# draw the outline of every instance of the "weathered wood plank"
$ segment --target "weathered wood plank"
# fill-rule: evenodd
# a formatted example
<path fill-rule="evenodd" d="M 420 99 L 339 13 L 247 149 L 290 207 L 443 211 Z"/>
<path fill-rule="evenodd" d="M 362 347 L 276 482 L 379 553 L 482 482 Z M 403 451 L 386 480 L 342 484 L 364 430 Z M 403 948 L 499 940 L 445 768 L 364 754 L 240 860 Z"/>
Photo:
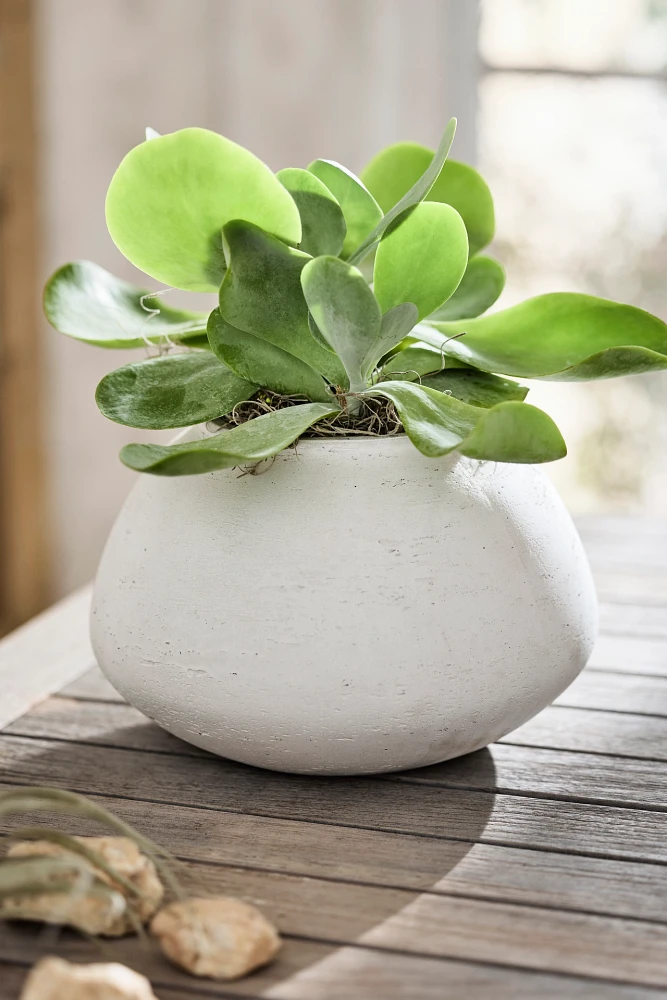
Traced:
<path fill-rule="evenodd" d="M 655 1000 L 660 994 L 649 988 L 461 962 L 396 954 L 352 946 L 336 948 L 314 942 L 289 940 L 274 965 L 238 982 L 225 984 L 202 980 L 194 981 L 176 970 L 167 969 L 160 960 L 143 952 L 130 940 L 105 943 L 109 960 L 121 961 L 151 977 L 158 994 L 168 1000 L 185 1000 L 190 997 L 202 996 L 233 1000 L 243 997 L 262 997 L 277 1000 L 441 1000 L 512 1000 L 615 1000 Z M 101 958 L 95 947 L 66 934 L 58 946 L 58 953 L 73 961 L 95 961 Z M 21 967 L 16 964 L 23 954 L 26 965 L 31 959 L 23 938 L 23 951 L 0 965 L 0 971 L 7 971 L 9 984 L 20 983 L 22 976 Z M 0 1000 L 16 1000 L 17 992 L 9 992 L 6 997 L 0 992 Z"/>
<path fill-rule="evenodd" d="M 611 981 L 667 986 L 666 925 L 640 921 L 425 893 L 299 877 L 284 874 L 191 865 L 180 872 L 184 887 L 191 894 L 209 893 L 232 895 L 258 907 L 289 937 L 318 940 L 334 945 L 359 943 L 376 948 L 431 957 L 481 962 L 550 972 L 589 976 Z"/>
<path fill-rule="evenodd" d="M 628 604 L 621 604 L 600 602 L 600 632 L 607 635 L 620 636 L 636 635 L 645 638 L 667 638 L 667 606 L 647 606 Z"/>
<path fill-rule="evenodd" d="M 566 691 L 555 700 L 554 704 L 559 706 L 628 713 L 667 716 L 667 678 L 638 676 L 610 671 L 586 669 Z"/>
<path fill-rule="evenodd" d="M 662 676 L 667 676 L 667 638 L 648 638 L 640 636 L 624 636 L 600 635 L 592 654 L 587 669 L 614 669 L 620 672 Z"/>
<path fill-rule="evenodd" d="M 78 745 L 8 736 L 0 736 L 0 780 L 10 783 L 52 784 L 84 793 L 116 793 L 119 775 L 125 795 L 134 799 L 226 811 L 326 823 L 404 833 L 542 848 L 624 859 L 667 862 L 664 814 L 659 812 L 472 791 L 375 778 L 329 779 L 288 775 L 254 769 L 219 758 L 179 757 L 88 745 L 83 753 Z M 494 762 L 488 750 L 477 753 L 477 783 L 491 786 L 495 779 Z"/>
<path fill-rule="evenodd" d="M 416 780 L 487 791 L 512 791 L 605 803 L 667 809 L 667 719 L 565 708 L 549 708 L 490 749 L 490 754 L 475 754 L 393 776 L 385 776 L 387 780 Z M 203 758 L 215 765 L 216 758 L 166 733 L 128 705 L 76 701 L 52 697 L 5 729 L 6 734 L 33 738 L 78 741 L 104 746 Z M 631 758 L 619 766 L 616 754 Z"/>
<path fill-rule="evenodd" d="M 88 611 L 90 604 L 90 589 L 83 588 L 57 604 L 0 641 L 0 729 L 27 711 L 31 705 L 55 691 L 89 669 L 94 660 L 88 633 Z"/>
<path fill-rule="evenodd" d="M 142 803 L 127 799 L 93 797 L 147 835 L 166 844 L 174 855 L 189 860 L 269 871 L 460 896 L 654 920 L 667 921 L 667 867 L 479 843 L 439 839 L 233 813 L 213 813 L 180 806 Z M 95 833 L 95 825 L 58 819 L 71 832 Z M 6 821 L 0 828 L 4 832 L 13 827 Z"/>
<path fill-rule="evenodd" d="M 667 719 L 648 716 L 614 713 L 609 713 L 562 707 L 553 707 L 547 709 L 504 738 L 501 742 L 567 751 L 574 751 L 632 757 L 648 760 L 667 760 Z M 610 765 L 618 772 L 631 773 L 634 765 L 625 761 L 618 761 Z"/>

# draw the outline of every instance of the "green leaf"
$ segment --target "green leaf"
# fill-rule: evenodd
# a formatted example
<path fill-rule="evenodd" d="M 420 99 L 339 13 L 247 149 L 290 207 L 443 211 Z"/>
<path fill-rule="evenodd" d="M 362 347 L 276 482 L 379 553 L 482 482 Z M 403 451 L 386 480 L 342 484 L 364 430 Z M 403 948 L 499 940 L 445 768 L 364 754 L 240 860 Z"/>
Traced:
<path fill-rule="evenodd" d="M 411 381 L 440 371 L 444 368 L 466 366 L 457 359 L 445 355 L 438 349 L 422 342 L 415 341 L 398 352 L 388 359 L 382 367 L 382 373 L 383 377 L 400 374 Z"/>
<path fill-rule="evenodd" d="M 187 128 L 140 144 L 126 155 L 112 178 L 106 201 L 107 225 L 112 238 L 123 254 L 135 265 L 153 277 L 171 286 L 194 291 L 217 291 L 224 273 L 224 261 L 220 231 L 227 222 L 238 219 L 253 223 L 289 243 L 297 244 L 301 237 L 300 217 L 295 202 L 268 167 L 243 147 L 213 132 L 199 128 Z"/>
<path fill-rule="evenodd" d="M 308 324 L 308 310 L 303 294 L 300 278 L 303 267 L 312 257 L 292 248 L 254 226 L 243 222 L 233 222 L 223 227 L 228 263 L 228 269 L 220 289 L 219 298 L 221 315 L 231 326 L 267 341 L 300 359 L 335 383 L 340 383 L 346 376 L 337 357 L 314 339 Z"/>
<path fill-rule="evenodd" d="M 446 203 L 454 207 L 463 218 L 468 233 L 471 256 L 491 241 L 495 230 L 495 220 L 493 202 L 489 188 L 479 173 L 467 164 L 450 160 L 438 171 L 438 175 L 427 194 L 427 200 Z M 362 179 L 385 212 L 396 204 L 434 162 L 433 151 L 414 142 L 401 142 L 386 148 L 376 155 L 362 172 Z"/>
<path fill-rule="evenodd" d="M 301 280 L 307 305 L 320 332 L 331 345 L 342 362 L 349 379 L 351 392 L 358 392 L 365 387 L 364 363 L 366 356 L 379 337 L 381 329 L 381 315 L 379 306 L 363 275 L 355 268 L 340 259 L 331 256 L 314 258 L 303 270 Z"/>
<path fill-rule="evenodd" d="M 285 395 L 300 394 L 313 401 L 331 402 L 331 396 L 321 375 L 304 362 L 282 349 L 256 336 L 234 328 L 223 319 L 218 310 L 214 310 L 209 318 L 208 333 L 210 344 L 217 357 L 238 375 L 262 387 Z"/>
<path fill-rule="evenodd" d="M 382 316 L 379 334 L 369 349 L 362 362 L 362 375 L 367 379 L 381 358 L 400 343 L 410 332 L 417 322 L 417 307 L 411 302 L 406 302 L 391 309 Z"/>
<path fill-rule="evenodd" d="M 551 461 L 564 456 L 567 451 L 560 433 L 550 417 L 541 410 L 522 402 L 503 402 L 489 409 L 471 405 L 431 388 L 407 382 L 385 382 L 366 390 L 365 395 L 383 396 L 393 402 L 408 436 L 421 453 L 429 457 L 439 457 L 456 449 L 464 455 L 478 459 L 529 464 Z"/>
<path fill-rule="evenodd" d="M 347 258 L 378 224 L 382 217 L 382 211 L 361 181 L 350 171 L 340 164 L 333 161 L 318 159 L 309 164 L 308 170 L 323 182 L 335 197 L 341 207 L 346 225 L 346 232 L 342 252 L 342 257 Z"/>
<path fill-rule="evenodd" d="M 424 323 L 420 328 L 420 337 L 436 346 L 459 332 L 465 331 L 465 335 L 446 344 L 443 350 L 482 370 L 520 377 L 567 381 L 597 379 L 667 369 L 667 325 L 659 319 L 637 308 L 577 293 L 554 293 L 536 297 L 502 311 L 472 320 L 433 324 L 429 333 Z"/>
<path fill-rule="evenodd" d="M 452 118 L 446 128 L 435 155 L 432 154 L 421 175 L 416 175 L 412 186 L 405 190 L 393 206 L 386 206 L 384 215 L 373 232 L 369 235 L 350 257 L 350 262 L 358 265 L 377 243 L 385 231 L 402 212 L 424 200 L 431 190 L 444 166 L 455 135 L 456 125 L 456 119 Z"/>
<path fill-rule="evenodd" d="M 528 388 L 506 379 L 488 373 L 466 368 L 449 368 L 436 374 L 423 377 L 420 385 L 450 393 L 457 399 L 475 406 L 492 407 L 499 403 L 510 400 L 523 401 L 528 393 Z"/>
<path fill-rule="evenodd" d="M 155 344 L 166 336 L 177 342 L 191 341 L 206 330 L 207 314 L 184 311 L 171 308 L 160 298 L 117 278 L 96 264 L 85 260 L 63 265 L 48 279 L 44 294 L 44 309 L 48 320 L 58 331 L 76 339 L 98 346 L 110 348 L 131 348 L 145 346 L 147 341 Z"/>
<path fill-rule="evenodd" d="M 505 281 L 505 273 L 503 267 L 494 259 L 483 256 L 475 256 L 469 260 L 467 268 L 459 285 L 453 295 L 429 317 L 429 321 L 449 321 L 476 317 L 487 311 L 498 299 L 504 287 Z"/>
<path fill-rule="evenodd" d="M 419 320 L 429 315 L 451 296 L 459 284 L 466 269 L 468 258 L 468 243 L 466 230 L 460 215 L 450 206 L 433 202 L 424 202 L 405 212 L 385 233 L 377 249 L 374 271 L 374 293 L 383 312 L 405 302 L 413 302 L 417 307 Z"/>
<path fill-rule="evenodd" d="M 207 421 L 228 413 L 238 402 L 250 398 L 259 386 L 240 378 L 209 352 L 189 352 L 176 354 L 126 365 L 110 373 L 101 380 L 96 391 L 97 405 L 104 415 L 115 422 L 139 428 L 156 429 L 184 427 Z"/>
<path fill-rule="evenodd" d="M 346 235 L 346 225 L 344 215 L 338 202 L 327 186 L 313 172 L 299 168 L 286 168 L 279 171 L 276 176 L 289 192 L 296 203 L 301 218 L 302 234 L 300 249 L 312 256 L 329 255 L 337 256 L 341 253 Z"/>
<path fill-rule="evenodd" d="M 167 446 L 135 444 L 126 445 L 121 452 L 121 459 L 127 466 L 138 471 L 171 476 L 204 473 L 240 465 L 257 463 L 271 457 L 289 446 L 306 430 L 317 421 L 340 412 L 339 406 L 323 403 L 307 403 L 275 411 L 253 419 L 239 426 L 200 440 Z"/>

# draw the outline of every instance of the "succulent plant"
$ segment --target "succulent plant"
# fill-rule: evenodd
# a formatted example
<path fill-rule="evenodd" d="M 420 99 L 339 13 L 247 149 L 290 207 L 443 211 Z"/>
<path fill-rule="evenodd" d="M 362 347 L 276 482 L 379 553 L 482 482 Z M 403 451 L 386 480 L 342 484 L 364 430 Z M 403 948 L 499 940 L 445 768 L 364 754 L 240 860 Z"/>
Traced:
<path fill-rule="evenodd" d="M 476 459 L 523 463 L 551 462 L 567 452 L 561 434 L 548 414 L 524 402 L 528 389 L 515 379 L 589 380 L 667 368 L 667 325 L 638 308 L 581 294 L 557 293 L 538 296 L 504 310 L 487 313 L 504 288 L 504 271 L 498 262 L 480 253 L 494 235 L 494 206 L 487 184 L 473 167 L 447 159 L 456 127 L 451 120 L 435 153 L 415 143 L 398 143 L 380 152 L 358 177 L 336 162 L 316 159 L 309 167 L 272 171 L 249 151 L 210 131 L 193 127 L 162 136 L 152 132 L 123 159 L 111 182 L 106 201 L 107 224 L 114 242 L 133 264 L 167 287 L 218 294 L 218 307 L 208 314 L 169 307 L 157 293 L 138 289 L 89 262 L 68 263 L 51 277 L 45 290 L 45 311 L 56 330 L 104 348 L 153 347 L 158 355 L 119 368 L 103 378 L 95 393 L 100 410 L 113 421 L 140 428 L 177 428 L 218 421 L 218 427 L 171 445 L 129 444 L 120 456 L 132 469 L 165 475 L 198 473 L 261 462 L 308 434 L 402 433 L 426 456 L 435 458 L 454 450 Z"/>

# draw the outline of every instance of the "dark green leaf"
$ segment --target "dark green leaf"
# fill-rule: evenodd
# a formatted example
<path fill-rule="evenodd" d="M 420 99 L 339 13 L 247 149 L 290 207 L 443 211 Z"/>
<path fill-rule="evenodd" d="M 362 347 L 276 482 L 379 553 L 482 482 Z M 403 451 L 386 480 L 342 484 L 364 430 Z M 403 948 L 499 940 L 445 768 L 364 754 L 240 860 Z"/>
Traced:
<path fill-rule="evenodd" d="M 96 389 L 96 403 L 104 415 L 115 422 L 139 428 L 158 429 L 189 426 L 216 418 L 229 412 L 238 402 L 250 398 L 259 387 L 239 377 L 209 352 L 187 352 L 125 365 L 105 376 Z"/>
<path fill-rule="evenodd" d="M 199 128 L 187 128 L 140 144 L 128 153 L 112 178 L 106 201 L 106 218 L 111 237 L 124 255 L 139 268 L 165 284 L 193 291 L 217 291 L 225 271 L 220 232 L 228 221 L 241 219 L 252 223 L 290 243 L 297 244 L 301 237 L 300 217 L 294 201 L 267 166 L 241 146 L 213 132 Z"/>
<path fill-rule="evenodd" d="M 452 118 L 446 128 L 435 154 L 430 154 L 430 160 L 425 166 L 420 175 L 416 175 L 411 187 L 407 188 L 402 192 L 397 201 L 384 209 L 386 213 L 376 227 L 350 257 L 351 264 L 359 264 L 377 243 L 385 231 L 402 212 L 425 199 L 434 185 L 444 166 L 455 135 L 456 125 L 456 119 Z"/>
<path fill-rule="evenodd" d="M 337 200 L 342 210 L 346 226 L 346 233 L 342 251 L 342 255 L 345 259 L 374 228 L 382 218 L 382 212 L 375 200 L 362 183 L 353 173 L 340 164 L 333 161 L 318 159 L 309 164 L 308 170 L 323 182 Z"/>
<path fill-rule="evenodd" d="M 430 334 L 424 323 L 419 336 L 436 346 L 457 333 L 465 331 L 465 335 L 447 343 L 442 350 L 482 370 L 520 377 L 572 381 L 606 378 L 667 368 L 667 324 L 641 309 L 577 293 L 554 293 L 536 297 L 502 311 L 472 320 L 433 324 Z"/>
<path fill-rule="evenodd" d="M 329 255 L 337 256 L 341 253 L 346 235 L 346 225 L 344 215 L 338 202 L 327 186 L 311 171 L 298 168 L 286 168 L 279 171 L 276 176 L 289 192 L 295 201 L 301 218 L 302 234 L 300 249 L 312 256 Z"/>
<path fill-rule="evenodd" d="M 412 302 L 417 306 L 419 319 L 423 319 L 449 298 L 458 286 L 466 269 L 468 257 L 468 243 L 466 230 L 460 215 L 451 206 L 432 202 L 423 202 L 400 216 L 385 233 L 377 249 L 374 270 L 374 293 L 383 312 L 405 302 Z"/>
<path fill-rule="evenodd" d="M 299 358 L 337 384 L 346 377 L 338 358 L 319 344 L 313 336 L 308 325 L 308 310 L 303 294 L 300 279 L 302 268 L 312 257 L 288 246 L 254 226 L 243 222 L 232 222 L 224 227 L 224 237 L 228 259 L 228 269 L 220 289 L 220 311 L 226 322 L 237 329 L 253 334 Z"/>
<path fill-rule="evenodd" d="M 391 400 L 394 404 L 408 436 L 421 453 L 429 457 L 438 457 L 456 449 L 463 454 L 477 459 L 530 464 L 551 461 L 564 456 L 566 449 L 560 433 L 550 417 L 537 408 L 521 402 L 503 402 L 489 409 L 471 405 L 431 388 L 407 382 L 385 382 L 365 391 L 367 395 L 380 395 Z"/>
<path fill-rule="evenodd" d="M 515 382 L 484 372 L 466 368 L 449 368 L 436 374 L 422 378 L 421 385 L 443 392 L 449 392 L 457 399 L 475 406 L 490 407 L 502 402 L 510 400 L 523 401 L 529 390 Z"/>
<path fill-rule="evenodd" d="M 280 348 L 254 335 L 238 330 L 227 323 L 220 314 L 219 310 L 214 310 L 209 318 L 208 333 L 210 344 L 217 357 L 238 375 L 261 387 L 286 395 L 296 394 L 305 396 L 312 401 L 330 402 L 332 398 L 321 375 L 304 362 Z"/>
<path fill-rule="evenodd" d="M 121 459 L 126 465 L 138 471 L 170 476 L 197 474 L 259 462 L 271 457 L 289 446 L 306 430 L 317 421 L 341 411 L 335 404 L 307 403 L 275 411 L 253 419 L 239 426 L 199 440 L 167 446 L 135 444 L 128 445 L 121 450 Z"/>
<path fill-rule="evenodd" d="M 483 255 L 470 258 L 465 274 L 453 295 L 429 317 L 429 321 L 447 321 L 474 318 L 486 312 L 499 298 L 505 283 L 505 273 L 503 267 L 496 261 Z"/>
<path fill-rule="evenodd" d="M 81 261 L 67 264 L 57 270 L 47 282 L 44 294 L 44 309 L 48 320 L 59 332 L 97 346 L 112 348 L 132 348 L 159 341 L 166 336 L 175 341 L 191 341 L 200 334 L 205 334 L 207 314 L 184 311 L 171 308 L 160 298 L 119 279 L 92 262 Z"/>
<path fill-rule="evenodd" d="M 493 239 L 495 227 L 493 200 L 488 187 L 480 174 L 468 165 L 449 159 L 438 171 L 438 175 L 427 194 L 427 200 L 446 203 L 454 207 L 462 217 L 467 228 L 471 256 Z M 396 204 L 434 162 L 434 155 L 431 150 L 416 143 L 402 142 L 384 149 L 367 165 L 362 174 L 362 179 L 385 212 Z"/>
<path fill-rule="evenodd" d="M 340 259 L 331 256 L 314 258 L 303 270 L 301 280 L 307 305 L 320 332 L 333 348 L 342 362 L 349 379 L 351 392 L 358 392 L 365 387 L 364 360 L 368 352 L 379 338 L 381 327 L 381 315 L 379 306 L 363 275 L 355 268 Z"/>

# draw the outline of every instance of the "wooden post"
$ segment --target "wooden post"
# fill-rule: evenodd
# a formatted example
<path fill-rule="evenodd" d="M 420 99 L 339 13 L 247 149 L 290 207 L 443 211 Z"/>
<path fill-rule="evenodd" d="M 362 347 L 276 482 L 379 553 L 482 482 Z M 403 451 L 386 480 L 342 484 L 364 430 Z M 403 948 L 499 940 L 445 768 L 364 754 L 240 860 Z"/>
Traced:
<path fill-rule="evenodd" d="M 45 554 L 43 463 L 40 411 L 40 351 L 38 319 L 39 290 L 38 285 L 37 193 L 33 55 L 33 0 L 0 0 L 0 634 L 25 620 L 42 608 L 46 602 L 48 573 Z"/>

